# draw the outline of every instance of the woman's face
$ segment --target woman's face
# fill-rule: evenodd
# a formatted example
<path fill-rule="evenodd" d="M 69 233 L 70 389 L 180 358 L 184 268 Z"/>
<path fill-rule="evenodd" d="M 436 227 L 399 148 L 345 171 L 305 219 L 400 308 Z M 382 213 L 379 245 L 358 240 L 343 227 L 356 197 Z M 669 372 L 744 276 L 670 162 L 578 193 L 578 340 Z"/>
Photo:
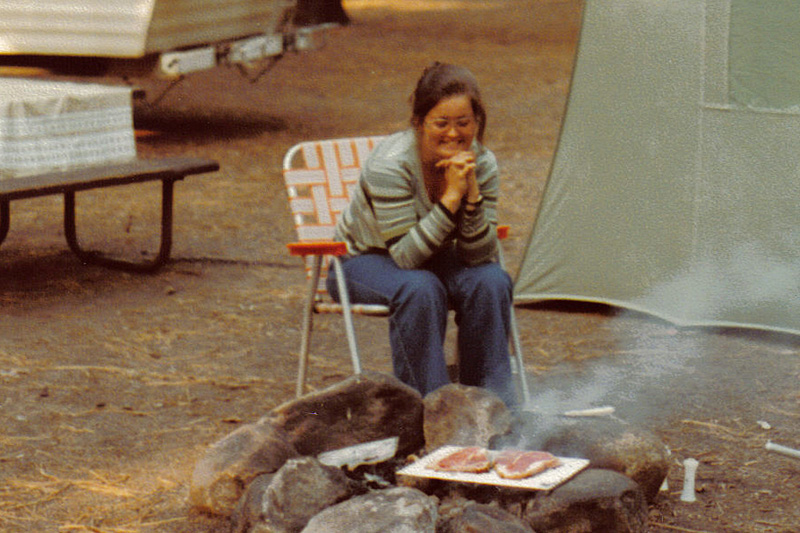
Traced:
<path fill-rule="evenodd" d="M 463 94 L 446 97 L 441 100 L 428 112 L 419 128 L 420 157 L 424 163 L 434 163 L 449 158 L 462 151 L 469 150 L 475 137 L 478 127 L 472 108 L 471 101 L 468 95 Z"/>

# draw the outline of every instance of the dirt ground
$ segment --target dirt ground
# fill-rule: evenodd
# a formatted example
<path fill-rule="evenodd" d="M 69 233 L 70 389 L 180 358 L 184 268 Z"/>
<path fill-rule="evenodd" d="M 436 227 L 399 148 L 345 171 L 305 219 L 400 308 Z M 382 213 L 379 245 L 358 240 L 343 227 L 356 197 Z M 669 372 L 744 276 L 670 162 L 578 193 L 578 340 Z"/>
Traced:
<path fill-rule="evenodd" d="M 194 155 L 218 160 L 222 170 L 177 183 L 173 261 L 155 275 L 138 275 L 81 265 L 65 247 L 61 222 L 62 200 L 52 197 L 12 203 L 12 229 L 0 252 L 0 528 L 9 532 L 224 532 L 228 521 L 195 513 L 186 503 L 192 468 L 208 445 L 293 396 L 299 314 L 304 277 L 299 261 L 284 253 L 294 236 L 280 173 L 281 157 L 292 144 L 305 139 L 389 133 L 408 124 L 407 98 L 422 68 L 435 59 L 468 65 L 481 81 L 490 114 L 486 141 L 501 162 L 503 178 L 500 217 L 513 228 L 506 250 L 512 274 L 519 263 L 553 156 L 568 91 L 580 20 L 580 2 L 552 0 L 429 0 L 425 1 L 345 0 L 353 24 L 333 30 L 324 49 L 286 57 L 256 84 L 227 69 L 193 75 L 151 105 L 162 85 L 149 86 L 149 104 L 136 105 L 137 148 L 141 156 Z M 797 338 L 742 331 L 678 329 L 647 317 L 589 305 L 545 304 L 518 308 L 526 364 L 535 393 L 531 408 L 545 410 L 614 405 L 618 417 L 654 430 L 672 450 L 674 461 L 667 486 L 651 510 L 651 531 L 716 532 L 800 532 L 800 461 L 764 450 L 767 440 L 800 448 L 800 342 Z M 144 256 L 154 249 L 159 200 L 158 185 L 140 185 L 78 195 L 79 233 L 87 248 Z M 335 317 L 317 319 L 310 384 L 316 389 L 348 376 L 347 348 L 342 338 L 327 334 L 338 327 Z M 357 324 L 368 366 L 390 372 L 385 321 L 364 319 Z M 697 503 L 679 502 L 683 474 L 682 461 L 690 456 L 699 459 Z"/>

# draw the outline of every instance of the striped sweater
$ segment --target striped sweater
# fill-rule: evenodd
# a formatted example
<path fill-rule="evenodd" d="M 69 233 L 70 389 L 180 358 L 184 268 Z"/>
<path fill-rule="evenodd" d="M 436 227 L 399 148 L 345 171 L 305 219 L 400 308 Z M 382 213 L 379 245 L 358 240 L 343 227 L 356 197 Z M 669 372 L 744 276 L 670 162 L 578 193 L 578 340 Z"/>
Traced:
<path fill-rule="evenodd" d="M 476 155 L 476 176 L 484 201 L 475 213 L 467 214 L 462 208 L 455 216 L 440 204 L 431 202 L 426 191 L 415 133 L 411 128 L 390 136 L 375 147 L 363 167 L 357 189 L 353 193 L 351 202 L 338 221 L 335 238 L 347 243 L 349 254 L 388 253 L 401 268 L 418 268 L 442 247 L 454 244 L 460 260 L 468 266 L 492 261 L 497 253 L 496 210 L 499 186 L 497 162 L 492 152 L 476 142 L 472 148 Z"/>

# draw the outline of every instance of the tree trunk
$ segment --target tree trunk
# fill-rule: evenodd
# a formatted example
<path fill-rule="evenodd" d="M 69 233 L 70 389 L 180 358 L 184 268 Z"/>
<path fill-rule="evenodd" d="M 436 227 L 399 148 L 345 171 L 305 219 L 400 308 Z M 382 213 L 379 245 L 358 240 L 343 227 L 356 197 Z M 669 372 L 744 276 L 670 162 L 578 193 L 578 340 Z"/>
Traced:
<path fill-rule="evenodd" d="M 294 20 L 295 24 L 299 26 L 304 26 L 328 23 L 336 23 L 344 25 L 349 23 L 349 18 L 342 6 L 342 0 L 298 0 L 297 5 L 297 9 Z"/>

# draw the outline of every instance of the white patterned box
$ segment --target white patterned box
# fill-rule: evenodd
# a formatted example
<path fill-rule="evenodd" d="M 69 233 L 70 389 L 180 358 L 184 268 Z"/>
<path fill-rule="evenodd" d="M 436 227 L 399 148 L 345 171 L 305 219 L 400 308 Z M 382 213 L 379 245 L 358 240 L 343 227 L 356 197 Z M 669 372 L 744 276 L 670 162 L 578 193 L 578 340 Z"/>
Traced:
<path fill-rule="evenodd" d="M 49 81 L 36 79 L 0 77 L 0 178 L 10 178 L 81 165 L 99 164 L 136 158 L 132 105 L 132 89 L 94 84 Z"/>

